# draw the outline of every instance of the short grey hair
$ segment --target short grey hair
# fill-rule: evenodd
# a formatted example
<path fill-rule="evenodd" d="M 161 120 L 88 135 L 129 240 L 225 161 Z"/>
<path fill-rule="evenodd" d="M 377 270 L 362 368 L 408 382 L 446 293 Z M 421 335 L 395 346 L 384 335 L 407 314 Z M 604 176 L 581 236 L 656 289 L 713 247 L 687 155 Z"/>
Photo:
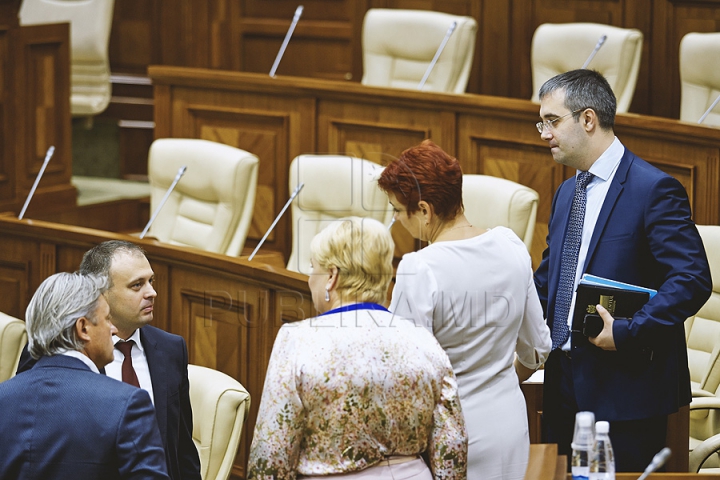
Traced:
<path fill-rule="evenodd" d="M 44 280 L 33 296 L 26 310 L 26 328 L 28 335 L 28 349 L 32 357 L 37 359 L 41 356 L 52 356 L 67 350 L 83 351 L 85 342 L 78 338 L 75 326 L 78 319 L 85 317 L 95 324 L 99 320 L 93 317 L 100 297 L 109 287 L 109 280 L 107 276 L 85 275 L 77 273 L 57 273 Z"/>

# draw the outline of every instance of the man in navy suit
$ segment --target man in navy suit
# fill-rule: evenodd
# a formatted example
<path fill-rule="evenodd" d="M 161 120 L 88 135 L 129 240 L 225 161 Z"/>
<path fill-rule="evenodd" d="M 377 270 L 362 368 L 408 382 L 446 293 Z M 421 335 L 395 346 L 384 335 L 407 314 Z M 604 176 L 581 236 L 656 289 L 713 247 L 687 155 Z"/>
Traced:
<path fill-rule="evenodd" d="M 78 274 L 60 273 L 47 278 L 40 286 L 28 306 L 26 317 L 30 354 L 38 360 L 34 368 L 0 384 L 0 431 L 6 437 L 0 452 L 0 478 L 57 480 L 68 479 L 104 480 L 109 479 L 168 479 L 165 457 L 152 404 L 147 392 L 99 374 L 99 370 L 113 360 L 113 344 L 111 335 L 117 331 L 110 320 L 110 310 L 103 293 L 108 287 L 108 278 Z"/>
<path fill-rule="evenodd" d="M 140 387 L 149 393 L 154 403 L 158 425 L 166 453 L 168 470 L 171 480 L 201 480 L 199 455 L 192 439 L 192 412 L 189 397 L 189 385 L 187 372 L 188 358 L 186 343 L 182 337 L 148 325 L 153 319 L 154 300 L 157 294 L 153 287 L 154 273 L 141 247 L 130 242 L 112 240 L 101 243 L 85 253 L 79 269 L 80 273 L 109 276 L 112 284 L 106 295 L 117 334 L 112 337 L 116 346 L 122 342 L 132 340 L 131 363 Z M 115 347 L 114 361 L 106 367 L 105 373 L 112 378 L 123 380 L 122 367 L 125 355 Z M 21 360 L 18 371 L 23 371 L 33 366 L 25 355 Z"/>
<path fill-rule="evenodd" d="M 643 471 L 654 455 L 664 447 L 668 415 L 690 402 L 691 393 L 683 322 L 700 308 L 710 295 L 712 283 L 703 245 L 692 219 L 687 194 L 679 182 L 628 151 L 614 135 L 616 99 L 606 79 L 592 70 L 575 70 L 553 77 L 540 88 L 540 121 L 537 126 L 543 140 L 547 141 L 555 161 L 576 170 L 576 175 L 562 183 L 553 199 L 547 241 L 548 245 L 534 278 L 553 336 L 553 349 L 545 367 L 543 423 L 545 441 L 559 444 L 559 453 L 569 455 L 576 411 L 593 411 L 597 420 L 608 420 L 618 471 Z M 571 325 L 575 290 L 583 272 L 658 290 L 656 295 L 630 319 L 615 319 L 601 306 L 596 306 L 605 326 L 596 337 L 585 337 L 578 325 Z M 574 197 L 583 197 L 584 217 L 574 223 L 571 213 Z M 587 174 L 592 174 L 585 188 L 574 189 Z M 572 237 L 579 239 L 579 248 L 572 249 Z"/>

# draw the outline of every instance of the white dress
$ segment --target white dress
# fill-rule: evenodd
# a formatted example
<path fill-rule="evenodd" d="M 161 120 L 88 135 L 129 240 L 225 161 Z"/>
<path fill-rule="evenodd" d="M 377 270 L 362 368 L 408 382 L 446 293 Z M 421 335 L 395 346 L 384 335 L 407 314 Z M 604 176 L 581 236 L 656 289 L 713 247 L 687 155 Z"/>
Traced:
<path fill-rule="evenodd" d="M 434 243 L 419 251 L 405 255 L 399 265 L 389 310 L 430 329 L 448 354 L 457 377 L 462 408 L 468 432 L 468 479 L 523 479 L 530 453 L 526 406 L 513 365 L 515 351 L 525 367 L 535 368 L 544 362 L 551 349 L 551 340 L 534 284 L 530 257 L 525 246 L 512 231 L 504 227 L 497 227 L 484 234 L 469 239 Z"/>

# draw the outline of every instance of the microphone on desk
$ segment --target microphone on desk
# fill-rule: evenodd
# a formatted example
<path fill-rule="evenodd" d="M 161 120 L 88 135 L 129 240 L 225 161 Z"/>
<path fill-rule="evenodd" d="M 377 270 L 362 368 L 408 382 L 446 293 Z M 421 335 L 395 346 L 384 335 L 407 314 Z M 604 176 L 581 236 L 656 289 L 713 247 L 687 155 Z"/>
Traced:
<path fill-rule="evenodd" d="M 294 14 L 292 22 L 288 30 L 278 53 L 272 66 L 270 73 L 269 72 L 270 77 L 275 77 L 275 74 L 278 67 L 281 59 L 297 24 L 302 14 L 304 6 L 300 5 L 297 8 Z"/>
<path fill-rule="evenodd" d="M 664 465 L 667 460 L 671 455 L 671 448 L 665 447 L 658 453 L 654 456 L 652 460 L 638 480 L 644 480 L 652 473 Z"/>
<path fill-rule="evenodd" d="M 715 107 L 720 101 L 720 96 L 718 96 L 711 105 L 704 113 L 700 118 L 697 123 L 701 124 L 709 114 Z"/>
<path fill-rule="evenodd" d="M 248 261 L 251 261 L 266 239 L 275 226 L 286 210 L 304 186 L 304 183 L 300 183 L 295 189 L 289 199 L 284 206 L 260 241 L 251 254 L 248 258 Z"/>
<path fill-rule="evenodd" d="M 187 170 L 187 166 L 183 166 L 179 168 L 176 176 L 157 207 L 154 212 L 152 216 L 138 238 L 143 239 L 150 227 L 154 221 L 173 190 L 181 178 Z"/>
<path fill-rule="evenodd" d="M 581 68 L 582 69 L 586 69 L 589 64 L 592 60 L 596 54 L 603 45 L 607 39 L 607 35 L 602 35 L 599 39 L 594 49 L 589 56 Z"/>
<path fill-rule="evenodd" d="M 441 54 L 454 31 L 457 26 L 457 21 L 453 21 L 447 31 L 434 56 L 432 60 L 420 82 L 418 86 L 418 90 L 422 90 L 428 78 Z"/>
<path fill-rule="evenodd" d="M 50 146 L 47 151 L 44 161 L 35 180 L 18 217 L 18 219 L 22 219 L 31 200 L 49 161 L 53 155 L 55 150 L 55 146 Z"/>

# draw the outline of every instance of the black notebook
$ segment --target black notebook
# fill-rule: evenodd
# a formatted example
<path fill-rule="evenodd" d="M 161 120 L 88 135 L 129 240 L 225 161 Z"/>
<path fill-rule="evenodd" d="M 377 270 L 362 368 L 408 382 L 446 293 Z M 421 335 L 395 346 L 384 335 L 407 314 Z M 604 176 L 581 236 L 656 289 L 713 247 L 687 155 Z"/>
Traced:
<path fill-rule="evenodd" d="M 573 315 L 572 330 L 582 332 L 587 336 L 596 337 L 603 325 L 596 310 L 596 305 L 603 305 L 614 318 L 630 318 L 648 302 L 651 293 L 631 289 L 617 288 L 601 285 L 596 285 L 580 283 L 577 288 L 575 307 Z M 586 323 L 586 314 L 589 318 Z"/>

